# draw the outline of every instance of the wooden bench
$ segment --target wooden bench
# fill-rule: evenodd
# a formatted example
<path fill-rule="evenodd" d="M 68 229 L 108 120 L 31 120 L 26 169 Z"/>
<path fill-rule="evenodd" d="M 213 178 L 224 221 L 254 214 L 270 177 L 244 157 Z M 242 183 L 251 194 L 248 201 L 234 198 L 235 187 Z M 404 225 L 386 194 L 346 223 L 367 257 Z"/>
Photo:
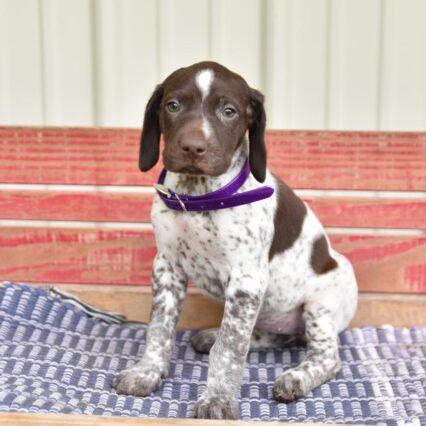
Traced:
<path fill-rule="evenodd" d="M 0 127 L 0 280 L 59 286 L 102 308 L 122 312 L 131 319 L 147 321 L 150 313 L 150 269 L 156 250 L 150 219 L 150 206 L 154 193 L 152 186 L 162 165 L 144 175 L 137 168 L 139 130 L 119 129 L 46 128 Z M 328 230 L 334 247 L 349 257 L 355 268 L 361 292 L 359 307 L 351 326 L 390 324 L 397 326 L 426 325 L 426 133 L 268 131 L 266 137 L 269 156 L 269 167 L 307 200 Z M 222 308 L 192 288 L 189 292 L 179 326 L 186 328 L 210 327 L 219 324 Z"/>

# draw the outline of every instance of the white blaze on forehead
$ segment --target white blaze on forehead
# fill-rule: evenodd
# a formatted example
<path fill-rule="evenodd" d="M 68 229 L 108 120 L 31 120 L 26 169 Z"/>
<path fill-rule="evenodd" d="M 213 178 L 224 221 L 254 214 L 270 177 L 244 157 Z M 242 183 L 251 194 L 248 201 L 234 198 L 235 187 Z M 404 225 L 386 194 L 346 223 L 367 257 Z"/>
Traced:
<path fill-rule="evenodd" d="M 196 75 L 196 79 L 195 77 L 197 87 L 198 87 L 202 95 L 202 96 L 203 101 L 205 97 L 207 97 L 210 91 L 211 84 L 213 80 L 214 72 L 210 69 L 206 69 L 201 71 L 199 71 Z"/>
<path fill-rule="evenodd" d="M 196 85 L 200 91 L 202 96 L 203 101 L 209 94 L 214 75 L 213 71 L 210 69 L 204 69 L 206 70 L 199 71 L 196 75 L 195 79 Z M 212 130 L 210 124 L 208 120 L 203 114 L 202 125 L 202 129 L 204 134 L 207 139 L 211 136 Z"/>

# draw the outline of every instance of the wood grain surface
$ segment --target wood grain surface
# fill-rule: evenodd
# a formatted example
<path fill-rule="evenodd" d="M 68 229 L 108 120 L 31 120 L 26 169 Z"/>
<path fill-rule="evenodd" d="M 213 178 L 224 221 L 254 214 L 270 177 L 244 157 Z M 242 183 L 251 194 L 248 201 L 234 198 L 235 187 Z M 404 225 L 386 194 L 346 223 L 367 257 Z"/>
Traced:
<path fill-rule="evenodd" d="M 410 327 L 416 325 L 426 328 L 426 295 L 377 293 L 360 293 L 359 298 L 358 309 L 349 327 L 379 326 L 385 324 L 391 324 L 396 327 Z M 125 286 L 71 285 L 61 284 L 60 288 L 78 296 L 85 301 L 105 310 L 123 313 L 128 319 L 145 323 L 149 321 L 151 309 L 152 295 L 150 287 L 134 286 Z M 212 328 L 220 325 L 223 313 L 223 306 L 204 295 L 196 288 L 190 288 L 186 297 L 178 325 L 182 329 Z"/>
<path fill-rule="evenodd" d="M 117 426 L 121 425 L 130 426 L 203 426 L 246 426 L 248 422 L 244 421 L 226 420 L 215 420 L 179 419 L 157 418 L 142 418 L 122 416 L 118 417 L 87 415 L 65 414 L 17 413 L 0 413 L 0 424 L 5 424 L 12 426 Z M 278 425 L 283 423 L 271 421 L 266 422 L 256 421 L 256 425 L 261 426 Z M 290 423 L 294 426 L 308 426 L 321 425 L 321 423 L 307 423 Z"/>
<path fill-rule="evenodd" d="M 151 304 L 150 278 L 152 262 L 156 252 L 154 237 L 151 229 L 114 228 L 102 226 L 102 222 L 145 223 L 150 221 L 151 193 L 130 193 L 115 191 L 32 190 L 5 188 L 0 192 L 0 219 L 71 221 L 94 221 L 99 223 L 89 228 L 77 223 L 68 227 L 0 226 L 0 279 L 58 285 L 62 288 L 103 309 L 122 312 L 130 319 L 145 322 L 149 319 Z M 362 292 L 357 312 L 350 327 L 389 324 L 400 327 L 426 326 L 426 294 L 407 294 L 412 293 L 426 293 L 426 234 L 400 235 L 367 235 L 345 232 L 343 228 L 426 229 L 426 200 L 420 192 L 418 197 L 384 199 L 361 196 L 319 196 L 310 198 L 310 204 L 326 227 L 342 227 L 342 233 L 330 236 L 334 247 L 352 261 Z M 307 189 L 426 191 L 426 133 L 298 131 L 267 131 L 266 136 L 270 169 L 294 188 Z M 137 168 L 140 129 L 58 128 L 0 127 L 0 183 L 103 185 L 153 185 L 158 175 L 161 164 L 143 175 Z M 242 425 L 246 422 L 124 418 L 70 415 L 0 413 L 0 424 L 23 425 L 145 425 Z M 221 320 L 223 308 L 192 287 L 188 291 L 179 325 L 183 328 L 204 328 L 217 326 Z"/>
<path fill-rule="evenodd" d="M 98 192 L 55 190 L 48 191 L 2 190 L 0 194 L 0 219 L 83 221 L 133 222 L 140 223 L 150 222 L 150 215 L 151 205 L 154 194 L 148 193 Z M 324 225 L 330 227 L 351 227 L 397 229 L 426 229 L 426 198 L 394 198 L 390 199 L 335 196 L 327 197 L 310 197 L 307 201 Z"/>
<path fill-rule="evenodd" d="M 271 168 L 293 186 L 301 188 L 386 189 L 419 191 L 426 189 L 426 133 L 268 131 L 266 137 L 269 151 Z M 152 260 L 156 251 L 152 231 L 123 228 L 104 228 L 100 222 L 91 229 L 72 223 L 66 228 L 3 225 L 0 229 L 0 271 L 2 279 L 41 282 L 145 285 L 149 283 Z M 158 172 L 143 174 L 137 170 L 139 129 L 89 129 L 2 127 L 0 131 L 0 182 L 111 185 L 143 185 L 152 183 Z M 0 195 L 0 219 L 119 222 L 128 223 L 148 223 L 152 193 L 131 193 L 120 191 L 27 190 L 5 188 Z M 365 291 L 404 292 L 426 292 L 426 250 L 424 230 L 417 235 L 361 235 L 353 235 L 342 230 L 342 235 L 332 235 L 335 249 L 347 255 L 354 265 L 361 289 Z M 384 199 L 378 198 L 334 196 L 311 198 L 310 204 L 324 224 L 328 227 L 426 229 L 426 199 L 419 193 L 419 197 Z"/>
<path fill-rule="evenodd" d="M 40 228 L 22 227 L 0 228 L 0 277 L 5 280 L 11 280 L 54 283 L 78 283 L 146 285 L 150 283 L 151 267 L 156 251 L 153 230 Z M 352 235 L 332 235 L 331 240 L 336 250 L 346 255 L 353 262 L 361 291 L 406 292 L 426 292 L 426 235 L 412 236 Z"/>
<path fill-rule="evenodd" d="M 323 189 L 350 189 L 426 191 L 426 133 L 302 131 L 267 131 L 266 140 L 268 148 L 270 169 L 294 188 Z M 159 174 L 160 164 L 149 173 L 140 173 L 137 166 L 139 135 L 140 129 L 77 128 L 73 129 L 61 128 L 0 127 L 0 182 L 7 183 L 93 184 L 106 185 L 151 185 Z"/>

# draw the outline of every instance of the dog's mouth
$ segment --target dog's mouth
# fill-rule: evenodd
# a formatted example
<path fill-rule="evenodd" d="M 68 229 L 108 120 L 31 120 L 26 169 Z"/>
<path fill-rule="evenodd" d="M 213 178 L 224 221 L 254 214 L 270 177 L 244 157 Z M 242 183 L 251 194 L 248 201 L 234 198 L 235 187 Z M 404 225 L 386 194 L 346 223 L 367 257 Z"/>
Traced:
<path fill-rule="evenodd" d="M 165 168 L 171 172 L 184 174 L 192 176 L 197 176 L 216 177 L 223 173 L 226 169 L 219 166 L 223 166 L 222 164 L 218 165 L 191 163 L 193 164 L 170 164 L 166 161 L 164 161 Z"/>
<path fill-rule="evenodd" d="M 163 152 L 163 163 L 165 168 L 170 172 L 184 174 L 194 176 L 216 177 L 223 173 L 226 169 L 226 162 L 220 161 L 220 157 L 205 158 L 198 160 L 191 160 L 172 155 Z"/>
<path fill-rule="evenodd" d="M 179 172 L 182 173 L 194 175 L 199 175 L 204 174 L 203 170 L 196 166 L 192 165 L 188 166 L 186 166 L 180 169 Z"/>

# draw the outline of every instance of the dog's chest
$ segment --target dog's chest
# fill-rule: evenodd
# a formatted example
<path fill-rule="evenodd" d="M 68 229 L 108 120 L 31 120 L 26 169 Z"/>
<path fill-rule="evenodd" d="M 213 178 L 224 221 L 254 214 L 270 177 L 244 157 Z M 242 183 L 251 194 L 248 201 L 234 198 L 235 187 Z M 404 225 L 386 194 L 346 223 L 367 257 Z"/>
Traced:
<path fill-rule="evenodd" d="M 222 300 L 224 290 L 232 268 L 244 269 L 254 262 L 253 255 L 259 256 L 262 251 L 262 240 L 266 248 L 270 239 L 271 230 L 264 226 L 265 221 L 263 217 L 265 210 L 259 206 L 241 206 L 235 209 L 220 210 L 211 212 L 186 213 L 173 211 L 164 206 L 161 200 L 157 199 L 153 203 L 152 218 L 159 250 L 168 252 L 168 256 L 172 256 L 179 262 L 190 279 L 199 287 L 214 297 Z"/>

